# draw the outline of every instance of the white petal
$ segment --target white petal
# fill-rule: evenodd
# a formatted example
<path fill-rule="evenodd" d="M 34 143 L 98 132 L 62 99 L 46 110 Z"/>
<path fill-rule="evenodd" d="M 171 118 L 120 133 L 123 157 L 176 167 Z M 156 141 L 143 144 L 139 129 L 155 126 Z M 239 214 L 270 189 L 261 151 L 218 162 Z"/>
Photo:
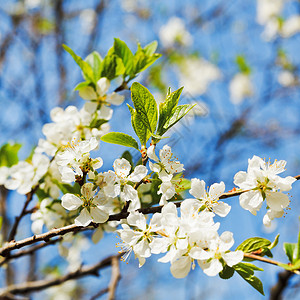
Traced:
<path fill-rule="evenodd" d="M 131 169 L 131 165 L 130 164 L 126 159 L 122 158 L 123 159 L 117 159 L 115 160 L 113 165 L 116 175 L 122 178 L 127 177 Z"/>
<path fill-rule="evenodd" d="M 70 210 L 74 210 L 80 207 L 83 203 L 83 201 L 78 197 L 72 194 L 68 194 L 70 193 L 63 195 L 61 199 L 62 201 L 62 206 L 67 209 Z"/>
<path fill-rule="evenodd" d="M 87 199 L 89 199 L 93 198 L 94 194 L 96 193 L 96 189 L 94 190 L 93 191 L 94 185 L 93 183 L 85 183 L 81 188 L 81 192 L 83 196 Z"/>
<path fill-rule="evenodd" d="M 90 209 L 90 214 L 92 218 L 95 223 L 103 223 L 107 221 L 109 216 L 109 214 L 103 210 L 97 207 L 95 207 Z"/>
<path fill-rule="evenodd" d="M 247 177 L 248 177 L 247 173 L 243 171 L 239 171 L 241 172 L 236 173 L 234 177 L 234 184 L 239 187 L 242 188 L 243 188 L 243 184 L 247 181 Z"/>
<path fill-rule="evenodd" d="M 231 206 L 226 203 L 222 202 L 217 202 L 213 207 L 213 212 L 218 215 L 222 217 L 228 216 L 227 215 L 230 211 L 231 210 Z"/>
<path fill-rule="evenodd" d="M 135 226 L 142 230 L 146 230 L 146 220 L 145 216 L 141 213 L 137 212 L 131 212 L 127 218 L 127 221 L 129 225 Z"/>
<path fill-rule="evenodd" d="M 199 199 L 205 198 L 206 197 L 205 182 L 202 180 L 196 179 L 198 178 L 193 178 L 191 181 L 191 188 L 189 192 L 192 195 L 196 198 Z"/>
<path fill-rule="evenodd" d="M 256 213 L 260 208 L 263 202 L 263 199 L 259 191 L 251 191 L 243 193 L 242 193 L 239 198 L 240 203 L 241 207 L 245 209 L 250 211 L 252 214 L 256 215 Z"/>
<path fill-rule="evenodd" d="M 190 270 L 191 266 L 191 259 L 187 256 L 186 256 L 178 259 L 171 264 L 170 270 L 172 274 L 175 278 L 183 278 L 187 276 Z"/>
<path fill-rule="evenodd" d="M 194 247 L 190 250 L 189 254 L 191 258 L 192 257 L 194 259 L 206 260 L 210 258 L 211 258 L 211 254 L 208 252 L 203 250 L 202 248 L 198 247 Z"/>
<path fill-rule="evenodd" d="M 106 101 L 114 105 L 120 105 L 124 102 L 125 98 L 123 95 L 120 95 L 114 92 L 113 93 L 109 95 L 106 97 Z"/>
<path fill-rule="evenodd" d="M 87 86 L 82 88 L 79 90 L 79 96 L 85 100 L 92 100 L 97 98 L 97 95 L 94 89 L 95 88 L 89 87 L 91 86 Z"/>
<path fill-rule="evenodd" d="M 217 199 L 223 194 L 225 190 L 225 186 L 224 182 L 219 182 L 221 183 L 215 183 L 210 187 L 209 192 L 209 197 L 212 199 Z"/>
<path fill-rule="evenodd" d="M 232 232 L 226 231 L 225 232 L 224 231 L 220 237 L 220 244 L 219 246 L 220 252 L 224 252 L 228 250 L 233 246 L 234 242 L 233 236 Z"/>
<path fill-rule="evenodd" d="M 92 236 L 92 240 L 94 244 L 96 244 L 103 238 L 104 232 L 101 226 L 99 226 L 95 231 Z"/>
<path fill-rule="evenodd" d="M 287 195 L 280 192 L 268 192 L 267 194 L 266 192 L 266 197 L 267 205 L 273 210 L 277 211 L 281 211 L 289 205 L 290 201 L 288 196 Z"/>
<path fill-rule="evenodd" d="M 137 165 L 139 166 L 136 166 L 133 172 L 128 178 L 128 180 L 135 182 L 139 182 L 146 176 L 148 171 L 146 167 L 142 165 Z"/>
<path fill-rule="evenodd" d="M 170 182 L 173 177 L 173 175 L 172 174 L 168 174 L 165 170 L 163 170 L 159 172 L 158 177 L 164 182 Z"/>
<path fill-rule="evenodd" d="M 81 212 L 79 216 L 75 219 L 75 225 L 80 226 L 85 226 L 89 225 L 92 221 L 92 219 L 89 213 L 85 207 Z"/>
<path fill-rule="evenodd" d="M 97 91 L 100 96 L 104 96 L 107 92 L 110 86 L 110 81 L 105 77 L 101 78 L 97 81 Z"/>
<path fill-rule="evenodd" d="M 289 176 L 285 178 L 280 178 L 278 181 L 277 179 L 276 186 L 277 184 L 276 188 L 281 190 L 282 191 L 288 191 L 292 189 L 292 184 L 297 180 L 293 177 Z"/>
<path fill-rule="evenodd" d="M 244 257 L 244 255 L 243 251 L 238 250 L 238 251 L 226 253 L 222 254 L 222 256 L 225 261 L 227 265 L 231 267 L 242 261 Z"/>
<path fill-rule="evenodd" d="M 147 153 L 148 157 L 156 162 L 159 162 L 159 160 L 155 153 L 155 145 L 152 145 L 148 148 Z"/>
<path fill-rule="evenodd" d="M 221 262 L 217 259 L 214 259 L 209 262 L 210 263 L 205 262 L 201 262 L 199 259 L 198 262 L 199 266 L 202 268 L 204 273 L 209 276 L 215 276 L 223 270 L 223 267 Z"/>

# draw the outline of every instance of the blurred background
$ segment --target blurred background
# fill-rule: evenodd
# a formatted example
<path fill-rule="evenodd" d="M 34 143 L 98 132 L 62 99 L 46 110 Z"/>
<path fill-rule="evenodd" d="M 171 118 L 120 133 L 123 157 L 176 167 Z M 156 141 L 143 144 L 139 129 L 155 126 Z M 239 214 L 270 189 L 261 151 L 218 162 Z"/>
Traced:
<path fill-rule="evenodd" d="M 0 0 L 0 104 L 1 108 L 0 129 L 0 146 L 8 141 L 21 143 L 20 158 L 25 159 L 42 136 L 42 125 L 51 121 L 50 112 L 56 105 L 64 108 L 71 104 L 82 108 L 84 102 L 73 89 L 81 81 L 82 73 L 61 45 L 66 44 L 83 58 L 96 49 L 103 57 L 113 44 L 113 37 L 121 38 L 134 52 L 138 41 L 143 46 L 154 40 L 158 41 L 158 52 L 163 55 L 148 70 L 135 79 L 148 88 L 158 101 L 163 100 L 169 86 L 174 90 L 184 86 L 180 104 L 197 103 L 196 109 L 179 125 L 174 129 L 170 138 L 166 140 L 178 158 L 185 166 L 185 177 L 190 178 L 196 177 L 205 180 L 209 185 L 224 180 L 227 192 L 233 188 L 233 177 L 238 171 L 247 169 L 247 160 L 255 155 L 268 159 L 285 159 L 288 163 L 284 176 L 299 174 L 300 160 L 299 150 L 300 124 L 299 70 L 300 62 L 300 2 L 279 0 L 202 0 L 170 1 L 124 0 L 97 1 L 89 0 L 24 0 L 20 1 Z M 219 278 L 209 278 L 197 267 L 184 279 L 175 279 L 171 276 L 168 264 L 157 263 L 157 256 L 152 256 L 140 270 L 132 254 L 129 264 L 121 263 L 121 279 L 117 291 L 117 299 L 245 299 L 265 299 L 237 275 L 227 281 Z M 282 247 L 282 242 L 296 242 L 299 227 L 300 201 L 300 187 L 296 181 L 293 188 L 290 209 L 284 218 L 274 221 L 272 227 L 267 230 L 262 226 L 263 208 L 256 217 L 241 208 L 237 197 L 228 199 L 232 209 L 227 218 L 221 221 L 220 233 L 229 230 L 233 232 L 236 246 L 247 238 L 257 236 L 272 240 L 280 233 L 279 245 L 272 251 L 276 260 L 287 262 Z M 110 269 L 102 271 L 99 278 L 90 277 L 55 288 L 33 294 L 31 299 L 90 299 L 110 281 Z M 87 240 L 82 242 L 81 253 L 75 253 L 72 259 L 89 264 L 116 252 L 115 244 L 120 241 L 112 234 L 108 234 L 96 246 Z M 56 247 L 42 250 L 35 259 L 36 279 L 51 274 L 63 274 L 69 263 L 60 257 Z M 114 109 L 114 115 L 110 123 L 112 131 L 132 132 L 128 107 L 124 104 Z M 280 269 L 269 265 L 256 263 L 266 271 L 256 275 L 263 281 L 266 297 L 269 297 L 271 287 L 276 284 Z M 122 154 L 124 147 L 101 143 L 99 155 L 104 159 L 104 170 L 110 169 L 114 160 Z M 21 209 L 24 198 L 11 191 L 8 196 L 8 209 L 11 213 L 7 220 L 7 225 Z M 294 275 L 284 292 L 284 299 L 300 299 L 299 278 Z M 15 281 L 20 282 L 25 281 L 31 261 L 25 257 L 16 268 Z M 24 224 L 16 239 L 32 235 L 29 216 L 23 220 Z M 0 287 L 5 285 L 5 270 L 0 270 Z M 126 102 L 130 104 L 130 93 L 125 90 Z M 111 91 L 120 83 L 114 82 Z"/>

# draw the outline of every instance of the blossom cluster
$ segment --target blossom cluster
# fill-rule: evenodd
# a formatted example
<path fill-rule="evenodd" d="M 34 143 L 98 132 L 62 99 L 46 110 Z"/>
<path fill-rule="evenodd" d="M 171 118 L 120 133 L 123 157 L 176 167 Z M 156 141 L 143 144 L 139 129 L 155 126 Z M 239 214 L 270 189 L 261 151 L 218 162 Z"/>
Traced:
<path fill-rule="evenodd" d="M 229 252 L 234 242 L 232 232 L 224 232 L 220 237 L 217 231 L 220 224 L 213 221 L 214 213 L 207 211 L 201 211 L 197 200 L 187 199 L 182 202 L 180 208 L 181 214 L 179 218 L 176 205 L 170 202 L 163 207 L 161 213 L 155 213 L 151 219 L 149 225 L 146 222 L 146 218 L 142 213 L 134 212 L 130 213 L 127 219 L 127 224 L 122 224 L 122 228 L 118 231 L 123 242 L 121 250 L 127 252 L 123 255 L 125 260 L 132 250 L 139 261 L 140 267 L 145 263 L 145 259 L 154 254 L 167 253 L 157 261 L 164 263 L 171 262 L 170 270 L 173 276 L 177 278 L 183 278 L 189 273 L 190 269 L 195 267 L 195 262 L 197 262 L 207 276 L 214 276 L 223 270 L 224 265 L 232 266 L 240 262 L 243 258 L 243 252 L 239 251 Z"/>

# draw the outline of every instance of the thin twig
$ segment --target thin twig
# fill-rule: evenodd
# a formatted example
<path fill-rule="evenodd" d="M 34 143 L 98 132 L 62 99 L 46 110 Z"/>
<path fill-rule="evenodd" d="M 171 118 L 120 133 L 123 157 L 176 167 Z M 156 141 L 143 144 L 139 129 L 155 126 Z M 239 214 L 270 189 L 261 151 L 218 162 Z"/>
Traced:
<path fill-rule="evenodd" d="M 118 283 L 121 278 L 121 276 L 119 266 L 119 259 L 118 257 L 114 257 L 111 262 L 112 268 L 111 280 L 109 284 L 108 290 L 108 300 L 114 300 L 115 298 L 115 294 Z"/>
<path fill-rule="evenodd" d="M 282 263 L 263 257 L 258 255 L 257 255 L 249 253 L 244 253 L 244 257 L 247 258 L 248 258 L 261 261 L 267 263 L 275 265 L 279 266 L 278 265 Z"/>
<path fill-rule="evenodd" d="M 106 258 L 98 263 L 92 266 L 81 267 L 77 270 L 73 272 L 68 273 L 62 277 L 48 280 L 42 280 L 12 285 L 0 290 L 0 299 L 8 294 L 18 294 L 34 292 L 38 291 L 54 286 L 59 285 L 69 280 L 77 279 L 88 275 L 99 276 L 98 272 L 99 270 L 111 265 L 113 259 L 119 259 L 122 254 L 110 256 Z"/>
<path fill-rule="evenodd" d="M 38 245 L 33 246 L 28 249 L 24 250 L 22 250 L 14 254 L 12 254 L 1 260 L 0 258 L 0 266 L 1 266 L 6 263 L 10 260 L 23 256 L 32 254 L 33 253 L 40 249 L 41 249 L 50 245 L 56 244 L 58 242 L 62 240 L 62 236 L 58 238 Z"/>
<path fill-rule="evenodd" d="M 15 221 L 14 223 L 11 231 L 8 238 L 8 241 L 13 241 L 16 234 L 19 224 L 24 215 L 26 215 L 26 210 L 28 206 L 32 199 L 35 192 L 38 187 L 37 185 L 32 191 L 27 194 L 26 195 L 26 200 L 24 204 L 23 208 L 20 215 L 15 217 Z"/>

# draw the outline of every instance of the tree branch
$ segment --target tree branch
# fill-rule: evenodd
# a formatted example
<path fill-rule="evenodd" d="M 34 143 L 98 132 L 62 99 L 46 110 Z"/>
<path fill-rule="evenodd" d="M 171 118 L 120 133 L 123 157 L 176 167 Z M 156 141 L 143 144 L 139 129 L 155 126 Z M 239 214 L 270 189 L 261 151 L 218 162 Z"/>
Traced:
<path fill-rule="evenodd" d="M 28 249 L 17 252 L 19 253 L 11 254 L 5 258 L 1 259 L 3 260 L 0 259 L 0 266 L 1 266 L 6 263 L 10 260 L 23 256 L 32 254 L 33 253 L 40 249 L 41 249 L 50 245 L 56 244 L 58 242 L 62 240 L 62 237 L 59 237 L 59 238 L 51 240 L 48 242 L 43 243 L 32 247 Z"/>
<path fill-rule="evenodd" d="M 44 241 L 48 242 L 50 238 L 61 235 L 63 235 L 69 232 L 75 232 L 89 230 L 97 228 L 98 224 L 93 223 L 87 227 L 78 226 L 74 224 L 63 227 L 56 229 L 56 228 L 42 234 L 33 236 L 19 241 L 11 241 L 4 246 L 5 247 L 0 248 L 0 256 L 8 257 L 10 252 L 15 249 L 19 249 L 25 246 L 33 244 L 40 241 Z M 163 206 L 157 206 L 153 207 L 143 208 L 136 210 L 139 212 L 146 214 L 153 214 L 161 211 Z M 121 212 L 117 214 L 110 215 L 108 221 L 118 221 L 128 218 L 129 212 Z M 232 197 L 237 196 L 243 193 L 248 191 L 237 191 L 225 193 L 219 197 L 223 199 Z M 182 201 L 174 203 L 179 208 L 182 202 Z M 300 179 L 300 174 L 294 177 L 298 180 Z"/>
<path fill-rule="evenodd" d="M 284 270 L 278 274 L 278 280 L 276 284 L 271 288 L 270 293 L 270 300 L 277 300 L 282 299 L 282 294 L 284 290 L 287 286 L 288 284 L 288 280 L 296 273 L 293 273 L 287 270 Z"/>
<path fill-rule="evenodd" d="M 15 221 L 14 223 L 11 231 L 8 238 L 8 241 L 10 241 L 14 240 L 15 234 L 16 236 L 17 229 L 21 220 L 22 219 L 25 214 L 26 216 L 26 210 L 28 206 L 32 199 L 35 192 L 38 187 L 37 185 L 32 191 L 27 194 L 26 195 L 26 200 L 24 204 L 23 208 L 20 215 L 15 217 Z"/>
<path fill-rule="evenodd" d="M 73 272 L 68 273 L 65 275 L 59 278 L 48 280 L 41 280 L 32 282 L 28 282 L 9 286 L 6 288 L 0 290 L 0 298 L 4 297 L 10 294 L 19 294 L 39 291 L 53 286 L 59 285 L 69 280 L 78 279 L 85 276 L 91 275 L 95 276 L 99 276 L 98 272 L 99 270 L 111 265 L 113 260 L 121 257 L 122 253 L 121 254 L 110 256 L 106 258 L 98 263 L 92 266 L 81 267 L 77 270 Z"/>

